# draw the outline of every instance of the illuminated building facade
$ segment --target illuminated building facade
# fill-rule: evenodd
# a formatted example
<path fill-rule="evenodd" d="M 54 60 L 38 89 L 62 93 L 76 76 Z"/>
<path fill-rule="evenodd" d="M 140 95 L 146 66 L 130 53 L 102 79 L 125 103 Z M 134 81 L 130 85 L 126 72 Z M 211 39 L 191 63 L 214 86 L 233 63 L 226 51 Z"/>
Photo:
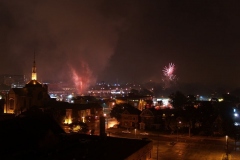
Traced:
<path fill-rule="evenodd" d="M 56 108 L 59 110 L 61 110 L 66 113 L 63 122 L 65 124 L 69 124 L 79 122 L 91 121 L 94 120 L 99 119 L 100 116 L 103 115 L 103 110 L 101 106 L 97 103 L 82 104 L 78 104 L 66 103 L 65 105 L 60 108 L 61 107 Z"/>
<path fill-rule="evenodd" d="M 128 96 L 124 97 L 117 97 L 115 98 L 116 104 L 127 103 L 133 106 L 141 111 L 144 110 L 147 105 L 149 106 L 152 104 L 150 104 L 152 100 L 152 96 Z"/>

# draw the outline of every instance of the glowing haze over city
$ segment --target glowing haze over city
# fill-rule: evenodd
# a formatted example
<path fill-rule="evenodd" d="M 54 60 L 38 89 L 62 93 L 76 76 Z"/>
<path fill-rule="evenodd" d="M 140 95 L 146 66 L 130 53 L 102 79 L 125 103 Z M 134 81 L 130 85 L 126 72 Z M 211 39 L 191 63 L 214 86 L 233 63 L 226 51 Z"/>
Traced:
<path fill-rule="evenodd" d="M 91 85 L 99 81 L 104 81 L 110 83 L 146 82 L 165 83 L 168 88 L 172 83 L 184 85 L 205 87 L 213 90 L 219 87 L 223 87 L 227 90 L 239 88 L 240 78 L 238 74 L 240 70 L 239 59 L 239 41 L 240 27 L 238 7 L 233 3 L 226 1 L 222 2 L 202 1 L 161 1 L 157 0 L 147 1 L 132 0 L 128 1 L 114 1 L 104 0 L 82 1 L 68 0 L 34 1 L 28 0 L 20 1 L 16 0 L 10 1 L 0 0 L 0 12 L 1 18 L 0 29 L 1 53 L 0 74 L 22 74 L 30 78 L 34 50 L 39 82 L 73 82 L 79 92 L 84 92 Z M 167 83 L 167 77 L 171 82 Z"/>

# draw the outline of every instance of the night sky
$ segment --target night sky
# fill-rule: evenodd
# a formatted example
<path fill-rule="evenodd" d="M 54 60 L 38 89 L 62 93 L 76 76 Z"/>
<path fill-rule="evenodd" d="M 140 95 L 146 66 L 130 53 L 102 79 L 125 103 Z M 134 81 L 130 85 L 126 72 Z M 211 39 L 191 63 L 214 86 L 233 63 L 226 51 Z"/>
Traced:
<path fill-rule="evenodd" d="M 170 63 L 174 63 L 176 68 L 175 73 L 178 83 L 184 83 L 225 86 L 235 88 L 240 87 L 240 66 L 239 62 L 240 54 L 240 13 L 238 1 L 184 0 L 95 0 L 88 1 L 82 0 L 5 0 L 0 0 L 0 74 L 24 74 L 30 78 L 32 64 L 35 50 L 38 77 L 39 81 L 65 81 L 82 80 L 86 85 L 99 81 L 124 83 L 125 82 L 146 82 L 151 80 L 159 84 L 163 77 L 162 69 Z"/>

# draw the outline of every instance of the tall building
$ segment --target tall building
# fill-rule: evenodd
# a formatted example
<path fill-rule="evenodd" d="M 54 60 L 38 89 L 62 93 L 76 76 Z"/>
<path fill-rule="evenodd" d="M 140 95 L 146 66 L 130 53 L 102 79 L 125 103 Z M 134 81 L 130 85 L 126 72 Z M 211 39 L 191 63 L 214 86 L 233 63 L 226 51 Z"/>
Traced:
<path fill-rule="evenodd" d="M 41 84 L 37 79 L 36 64 L 35 59 L 35 55 L 34 58 L 32 70 L 32 76 L 30 81 L 25 84 L 25 87 L 21 88 L 11 88 L 9 92 L 6 96 L 6 102 L 4 108 L 4 113 L 6 113 L 17 114 L 17 115 L 33 106 L 40 107 L 44 106 L 44 104 L 50 100 L 50 96 L 48 94 L 48 86 L 45 84 Z"/>

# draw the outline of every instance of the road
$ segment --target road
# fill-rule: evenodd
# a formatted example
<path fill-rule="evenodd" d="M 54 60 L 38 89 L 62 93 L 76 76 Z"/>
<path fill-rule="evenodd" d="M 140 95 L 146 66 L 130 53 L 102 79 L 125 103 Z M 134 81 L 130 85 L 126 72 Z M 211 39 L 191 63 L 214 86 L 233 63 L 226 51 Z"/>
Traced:
<path fill-rule="evenodd" d="M 131 138 L 138 139 L 147 138 L 153 141 L 153 147 L 152 160 L 201 160 L 222 160 L 228 156 L 229 160 L 240 160 L 240 142 L 236 142 L 229 138 L 226 144 L 226 137 L 214 137 L 194 136 L 190 137 L 186 135 L 166 135 L 153 133 L 149 133 L 149 135 L 141 135 L 141 133 L 145 131 L 134 130 L 130 130 L 131 133 L 122 133 L 123 129 L 111 128 L 105 130 L 108 136 L 116 137 Z M 88 123 L 89 129 L 95 129 L 95 135 L 99 135 L 99 121 L 95 122 Z M 106 123 L 106 129 L 111 123 L 115 123 L 114 120 L 109 119 Z M 226 155 L 226 146 L 228 146 L 228 155 Z M 65 128 L 66 131 L 69 128 Z"/>
<path fill-rule="evenodd" d="M 203 160 L 221 160 L 226 158 L 226 141 L 225 137 L 214 137 L 192 136 L 192 137 L 181 135 L 177 136 L 177 135 L 160 135 L 155 134 L 143 135 L 139 134 L 139 132 L 135 133 L 133 130 L 131 133 L 123 133 L 119 130 L 109 129 L 107 131 L 108 135 L 116 137 L 132 138 L 136 138 L 141 139 L 146 137 L 153 141 L 153 154 L 152 159 L 155 160 Z M 228 160 L 240 160 L 240 144 L 238 141 L 235 146 L 235 141 L 229 138 L 228 141 Z"/>

